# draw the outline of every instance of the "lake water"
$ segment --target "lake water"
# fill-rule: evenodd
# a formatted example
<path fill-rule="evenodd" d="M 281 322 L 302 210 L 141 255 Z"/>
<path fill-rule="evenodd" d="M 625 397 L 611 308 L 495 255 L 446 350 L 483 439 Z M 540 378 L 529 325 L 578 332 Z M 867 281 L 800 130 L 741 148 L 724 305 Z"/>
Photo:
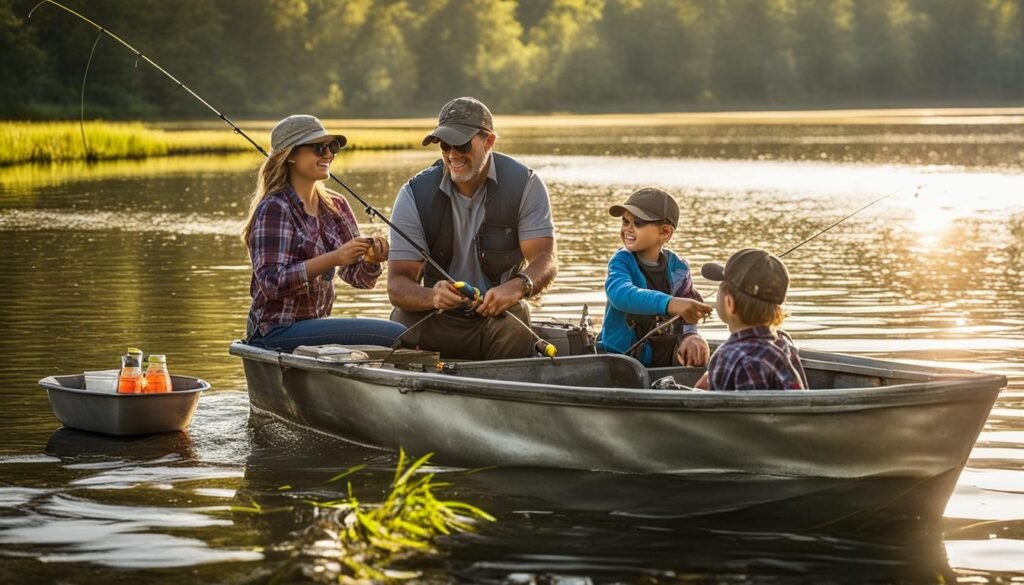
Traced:
<path fill-rule="evenodd" d="M 841 506 L 868 500 L 877 486 L 792 481 L 782 494 L 762 478 L 673 478 L 532 470 L 431 468 L 455 486 L 443 493 L 494 513 L 498 521 L 439 541 L 434 552 L 409 555 L 395 566 L 418 571 L 426 582 L 563 583 L 609 582 L 840 583 L 1011 583 L 1024 578 L 1024 114 L 1006 113 L 837 122 L 683 121 L 510 124 L 498 145 L 532 165 L 551 189 L 561 266 L 555 285 L 534 304 L 535 316 L 576 321 L 584 303 L 601 316 L 606 259 L 619 246 L 617 222 L 606 210 L 640 186 L 659 185 L 678 195 L 683 218 L 671 246 L 695 266 L 753 245 L 779 253 L 876 198 L 890 196 L 785 258 L 793 277 L 786 328 L 801 347 L 1004 374 L 1009 378 L 938 526 L 850 530 Z M 397 457 L 266 421 L 250 421 L 242 365 L 225 350 L 244 331 L 250 271 L 238 233 L 260 157 L 251 155 L 0 169 L 0 378 L 4 407 L 0 412 L 0 573 L 4 582 L 206 583 L 323 580 L 335 575 L 329 552 L 315 546 L 320 518 L 305 501 L 338 498 L 340 487 L 325 480 L 357 464 L 369 466 L 351 477 L 356 496 L 367 503 L 382 500 Z M 171 372 L 198 376 L 212 382 L 187 433 L 119 441 L 60 428 L 37 381 L 44 376 L 115 367 L 128 345 L 167 355 Z M 341 154 L 332 169 L 373 205 L 387 210 L 403 181 L 435 158 L 431 151 Z M 384 317 L 389 311 L 383 283 L 372 291 L 340 287 L 334 314 Z M 357 209 L 365 233 L 384 235 L 386 230 Z M 724 339 L 725 328 L 714 320 L 704 327 L 708 338 Z M 265 514 L 240 511 L 258 504 Z"/>

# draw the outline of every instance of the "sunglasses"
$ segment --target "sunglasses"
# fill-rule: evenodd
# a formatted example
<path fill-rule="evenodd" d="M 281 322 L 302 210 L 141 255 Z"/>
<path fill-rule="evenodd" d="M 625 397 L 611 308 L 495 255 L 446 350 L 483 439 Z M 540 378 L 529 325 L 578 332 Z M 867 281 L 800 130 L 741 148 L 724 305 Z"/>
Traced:
<path fill-rule="evenodd" d="M 473 147 L 473 138 L 478 135 L 485 135 L 485 133 L 481 131 L 476 134 L 465 143 L 460 145 L 451 145 L 443 141 L 438 141 L 441 150 L 446 153 L 453 149 L 459 153 L 464 155 L 469 153 Z"/>
<path fill-rule="evenodd" d="M 446 153 L 453 149 L 462 154 L 468 154 L 472 150 L 473 146 L 472 139 L 469 141 L 460 145 L 450 145 L 446 142 L 440 141 L 439 144 L 441 150 Z"/>
<path fill-rule="evenodd" d="M 332 141 L 324 143 L 325 142 L 305 144 L 300 145 L 300 147 L 307 147 L 312 149 L 317 156 L 323 156 L 328 151 L 332 154 L 336 154 L 341 148 L 341 143 L 337 140 L 332 140 Z"/>
<path fill-rule="evenodd" d="M 648 225 L 659 225 L 665 222 L 665 220 L 644 220 L 639 218 L 633 217 L 632 224 L 635 229 L 641 229 Z M 624 228 L 630 225 L 630 221 L 623 217 L 622 224 Z"/>

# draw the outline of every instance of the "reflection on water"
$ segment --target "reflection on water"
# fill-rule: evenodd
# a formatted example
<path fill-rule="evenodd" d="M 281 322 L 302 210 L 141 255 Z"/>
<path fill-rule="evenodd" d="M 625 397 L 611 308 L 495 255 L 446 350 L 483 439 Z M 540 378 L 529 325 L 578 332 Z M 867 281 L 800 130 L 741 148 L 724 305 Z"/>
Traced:
<path fill-rule="evenodd" d="M 553 288 L 535 302 L 535 315 L 576 322 L 584 302 L 596 318 L 603 313 L 606 258 L 619 245 L 617 227 L 606 209 L 640 185 L 661 184 L 680 196 L 683 221 L 671 245 L 696 266 L 750 245 L 780 252 L 877 197 L 893 195 L 785 258 L 793 276 L 787 327 L 804 347 L 1003 373 L 1010 379 L 957 485 L 949 502 L 938 530 L 922 486 L 859 485 L 716 478 L 659 478 L 514 470 L 434 470 L 456 485 L 456 499 L 478 504 L 500 518 L 477 533 L 442 540 L 443 557 L 413 558 L 409 566 L 436 580 L 533 582 L 548 576 L 673 583 L 686 576 L 726 583 L 765 579 L 800 582 L 1004 580 L 1019 571 L 1024 539 L 1024 413 L 1024 276 L 1023 125 L 1018 121 L 972 126 L 962 120 L 942 125 L 675 124 L 580 126 L 567 130 L 513 126 L 501 137 L 509 151 L 522 154 L 552 189 L 561 270 Z M 250 429 L 242 368 L 225 350 L 244 330 L 249 281 L 247 255 L 237 235 L 260 156 L 236 156 L 0 170 L 0 302 L 4 440 L 0 447 L 0 562 L 11 579 L 54 581 L 96 572 L 104 582 L 135 582 L 131 568 L 165 568 L 148 580 L 177 582 L 185 569 L 200 583 L 265 578 L 296 562 L 290 550 L 312 517 L 293 498 L 338 496 L 339 487 L 322 485 L 333 473 L 364 462 L 371 467 L 353 477 L 353 488 L 368 502 L 383 492 L 395 461 L 390 454 L 353 447 L 271 422 Z M 36 380 L 48 375 L 116 367 L 117 356 L 129 345 L 168 355 L 170 369 L 211 381 L 188 434 L 117 440 L 60 429 Z M 373 205 L 387 211 L 401 183 L 435 157 L 433 152 L 345 153 L 333 169 Z M 340 286 L 336 314 L 387 316 L 387 296 L 382 286 L 366 292 Z M 866 530 L 873 524 L 911 518 L 900 530 Z M 276 512 L 253 514 L 230 510 L 255 502 Z M 354 205 L 368 233 L 387 233 Z M 708 337 L 725 338 L 721 323 L 707 323 Z"/>

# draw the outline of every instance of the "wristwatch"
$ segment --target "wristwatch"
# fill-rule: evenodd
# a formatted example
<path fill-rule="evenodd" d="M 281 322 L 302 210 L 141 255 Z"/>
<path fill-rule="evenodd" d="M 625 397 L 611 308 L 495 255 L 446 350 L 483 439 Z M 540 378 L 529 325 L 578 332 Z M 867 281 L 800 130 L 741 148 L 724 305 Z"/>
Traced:
<path fill-rule="evenodd" d="M 528 298 L 533 295 L 534 289 L 534 284 L 531 278 L 527 274 L 520 272 L 514 276 L 521 279 L 523 283 L 522 288 L 523 298 Z"/>

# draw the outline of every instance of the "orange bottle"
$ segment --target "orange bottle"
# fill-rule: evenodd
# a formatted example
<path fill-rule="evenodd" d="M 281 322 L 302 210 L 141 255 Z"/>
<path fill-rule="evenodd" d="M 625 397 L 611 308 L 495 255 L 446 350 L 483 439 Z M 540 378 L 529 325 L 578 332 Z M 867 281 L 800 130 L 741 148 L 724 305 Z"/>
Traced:
<path fill-rule="evenodd" d="M 138 393 L 142 391 L 143 379 L 142 368 L 141 368 L 143 352 L 136 348 L 129 348 L 127 354 L 122 357 L 122 367 L 119 374 L 118 385 L 118 393 L 126 393 L 124 394 Z"/>
<path fill-rule="evenodd" d="M 149 358 L 147 370 L 145 376 L 145 383 L 142 392 L 147 393 L 153 393 L 170 392 L 172 389 L 172 383 L 166 365 L 166 355 L 152 354 Z"/>

